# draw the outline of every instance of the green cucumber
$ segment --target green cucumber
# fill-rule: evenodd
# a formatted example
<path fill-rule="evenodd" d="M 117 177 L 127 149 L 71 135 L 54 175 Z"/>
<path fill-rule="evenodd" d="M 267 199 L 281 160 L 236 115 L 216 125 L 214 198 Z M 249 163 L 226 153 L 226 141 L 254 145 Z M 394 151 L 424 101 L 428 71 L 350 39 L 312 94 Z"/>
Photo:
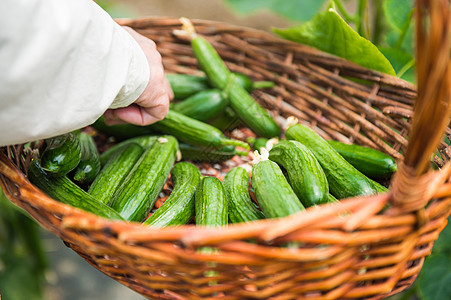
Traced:
<path fill-rule="evenodd" d="M 34 158 L 30 163 L 28 171 L 28 177 L 31 182 L 52 198 L 58 201 L 97 215 L 105 218 L 119 220 L 123 220 L 123 218 L 114 210 L 96 199 L 87 193 L 73 182 L 66 176 L 53 176 L 42 169 L 38 160 Z"/>
<path fill-rule="evenodd" d="M 80 161 L 76 168 L 73 171 L 73 179 L 78 182 L 83 184 L 90 183 L 94 180 L 100 170 L 100 162 L 98 149 L 92 136 L 84 132 L 80 132 L 78 136 L 80 142 L 81 150 L 81 156 Z"/>
<path fill-rule="evenodd" d="M 376 181 L 372 180 L 371 181 L 373 185 L 377 191 L 379 193 L 383 193 L 388 191 L 388 188 Z"/>
<path fill-rule="evenodd" d="M 186 116 L 180 113 L 170 110 L 169 109 L 167 116 L 162 120 L 148 126 L 165 134 L 173 135 L 179 140 L 188 144 L 203 147 L 219 148 L 228 145 L 239 146 L 249 150 L 249 146 L 247 143 L 237 140 L 227 138 L 220 130 L 210 125 Z"/>
<path fill-rule="evenodd" d="M 117 189 L 139 159 L 143 152 L 143 148 L 139 145 L 135 143 L 129 143 L 116 150 L 106 162 L 100 172 L 90 186 L 88 190 L 88 193 L 103 203 L 108 204 Z"/>
<path fill-rule="evenodd" d="M 252 143 L 252 149 L 256 151 L 261 154 L 260 149 L 262 148 L 266 148 L 266 145 L 268 141 L 268 139 L 266 138 L 258 137 L 260 138 L 256 138 Z"/>
<path fill-rule="evenodd" d="M 191 41 L 192 50 L 201 68 L 205 73 L 214 87 L 226 91 L 231 107 L 243 122 L 258 135 L 264 137 L 272 138 L 280 135 L 280 128 L 274 120 L 264 108 L 258 104 L 242 86 L 234 80 L 234 76 L 227 67 L 215 49 L 205 38 L 195 35 Z"/>
<path fill-rule="evenodd" d="M 188 144 L 180 143 L 179 148 L 182 156 L 182 160 L 186 161 L 199 162 L 204 162 L 217 163 L 222 162 L 228 160 L 232 158 L 236 155 L 243 156 L 247 156 L 249 152 L 243 151 L 239 151 L 233 146 L 225 146 L 221 148 L 217 149 L 213 148 L 202 148 L 194 146 Z"/>
<path fill-rule="evenodd" d="M 235 113 L 230 107 L 226 107 L 223 113 L 215 119 L 208 121 L 209 124 L 215 127 L 224 132 L 226 131 L 230 131 L 240 126 L 241 125 L 241 121 Z"/>
<path fill-rule="evenodd" d="M 160 227 L 182 225 L 186 224 L 194 217 L 195 211 L 194 198 L 195 192 L 200 181 L 201 174 L 196 166 L 187 162 L 180 162 L 174 166 L 171 172 L 171 177 L 173 184 L 173 190 L 162 206 L 155 211 L 152 215 L 143 222 L 144 225 L 150 225 Z"/>
<path fill-rule="evenodd" d="M 252 200 L 249 194 L 249 174 L 243 167 L 235 167 L 228 172 L 224 178 L 223 183 L 228 199 L 228 204 L 229 218 L 232 223 L 250 222 L 264 218 L 264 214 Z"/>
<path fill-rule="evenodd" d="M 171 109 L 194 119 L 205 122 L 213 119 L 220 115 L 224 111 L 228 104 L 228 100 L 227 99 L 220 90 L 214 89 L 209 89 L 197 93 L 179 102 L 174 103 L 171 105 Z"/>
<path fill-rule="evenodd" d="M 228 206 L 226 193 L 220 180 L 216 177 L 206 176 L 201 179 L 195 194 L 195 204 L 196 224 L 197 226 L 218 227 L 225 227 L 228 223 Z"/>
<path fill-rule="evenodd" d="M 104 166 L 110 157 L 117 151 L 124 146 L 129 145 L 127 144 L 135 143 L 139 145 L 145 150 L 151 147 L 159 137 L 160 136 L 149 135 L 145 135 L 147 136 L 140 136 L 133 138 L 128 139 L 121 142 L 104 151 L 100 156 L 100 160 L 101 166 Z"/>
<path fill-rule="evenodd" d="M 109 203 L 125 220 L 141 222 L 148 214 L 155 203 L 167 179 L 171 169 L 175 161 L 178 148 L 177 140 L 171 136 L 161 136 L 153 145 L 144 152 L 112 197 Z"/>
<path fill-rule="evenodd" d="M 264 214 L 268 218 L 281 218 L 296 213 L 305 209 L 288 182 L 279 166 L 275 162 L 268 160 L 262 160 L 254 165 L 252 169 L 251 181 L 258 203 Z"/>
<path fill-rule="evenodd" d="M 109 136 L 114 137 L 117 141 L 121 141 L 135 137 L 147 135 L 154 133 L 149 127 L 145 126 L 139 126 L 131 124 L 126 124 L 110 125 L 112 126 L 106 124 L 103 116 L 99 117 L 91 126 L 99 132 Z"/>
<path fill-rule="evenodd" d="M 328 140 L 327 142 L 352 165 L 362 173 L 371 178 L 385 178 L 390 177 L 393 173 L 397 171 L 397 165 L 395 160 L 388 155 L 375 149 L 355 144 L 347 144 L 332 140 Z"/>
<path fill-rule="evenodd" d="M 206 77 L 204 76 L 200 76 L 185 74 L 166 74 L 166 77 L 169 83 L 174 94 L 174 99 L 184 99 L 197 93 L 211 88 Z"/>
<path fill-rule="evenodd" d="M 323 204 L 328 201 L 329 188 L 326 176 L 320 164 L 311 151 L 305 146 L 299 142 L 283 140 L 276 144 L 275 144 L 269 152 L 269 159 L 275 162 L 287 171 L 288 179 L 291 186 L 298 197 L 305 207 Z"/>
<path fill-rule="evenodd" d="M 363 195 L 368 195 L 375 194 L 377 191 L 369 179 L 345 160 L 341 155 L 330 146 L 328 142 L 310 128 L 301 124 L 296 124 L 288 128 L 285 134 L 288 139 L 295 140 L 305 145 L 315 156 L 321 165 L 327 178 L 329 185 L 330 193 L 339 199 Z"/>
<path fill-rule="evenodd" d="M 81 147 L 78 135 L 72 132 L 71 132 L 47 139 L 46 140 L 46 147 L 41 156 L 41 165 L 43 169 L 56 175 L 65 175 L 77 167 L 81 158 Z"/>

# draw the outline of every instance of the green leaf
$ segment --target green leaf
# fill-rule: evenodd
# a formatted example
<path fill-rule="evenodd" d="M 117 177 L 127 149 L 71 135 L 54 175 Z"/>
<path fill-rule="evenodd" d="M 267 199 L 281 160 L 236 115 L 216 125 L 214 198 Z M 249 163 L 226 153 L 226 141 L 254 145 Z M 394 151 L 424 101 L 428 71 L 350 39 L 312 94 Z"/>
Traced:
<path fill-rule="evenodd" d="M 402 50 L 388 47 L 383 47 L 379 47 L 379 49 L 390 62 L 393 67 L 395 71 L 397 76 L 403 79 L 412 83 L 415 83 L 416 74 L 415 71 L 415 61 L 413 56 L 409 53 Z"/>
<path fill-rule="evenodd" d="M 225 0 L 232 8 L 241 13 L 247 14 L 257 10 L 266 9 L 273 12 L 295 21 L 306 21 L 312 18 L 323 6 L 324 0 Z"/>
<path fill-rule="evenodd" d="M 407 31 L 403 37 L 402 36 L 402 35 L 403 34 L 396 30 L 392 30 L 387 32 L 386 37 L 386 41 L 387 45 L 393 48 L 396 48 L 412 54 L 414 53 L 414 24 L 412 23 L 407 30 Z M 400 42 L 400 37 L 401 37 L 403 38 Z"/>
<path fill-rule="evenodd" d="M 379 71 L 391 75 L 395 75 L 395 71 L 385 56 L 380 52 L 376 46 L 366 39 L 362 37 L 351 28 L 340 16 L 335 10 L 330 9 L 317 15 L 311 20 L 300 25 L 285 29 L 280 29 L 274 28 L 273 31 L 277 34 L 286 39 L 312 46 L 321 50 L 344 58 L 367 68 Z"/>
<path fill-rule="evenodd" d="M 411 17 L 411 12 L 413 8 L 413 0 L 385 0 L 383 4 L 384 13 L 387 21 L 390 25 L 400 31 L 402 31 L 404 26 L 407 19 Z"/>
<path fill-rule="evenodd" d="M 430 256 L 426 261 L 420 274 L 418 282 L 419 294 L 420 298 L 424 300 L 438 300 L 449 299 L 451 292 L 451 257 L 441 254 Z"/>

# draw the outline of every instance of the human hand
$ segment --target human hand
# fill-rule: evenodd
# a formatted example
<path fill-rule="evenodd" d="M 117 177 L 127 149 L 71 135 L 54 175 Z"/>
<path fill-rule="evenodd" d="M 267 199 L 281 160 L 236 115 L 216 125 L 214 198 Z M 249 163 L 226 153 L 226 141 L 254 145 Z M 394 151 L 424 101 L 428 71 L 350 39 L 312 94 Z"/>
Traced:
<path fill-rule="evenodd" d="M 138 33 L 129 27 L 122 27 L 136 40 L 144 52 L 148 62 L 150 71 L 150 75 L 148 84 L 143 92 L 134 103 L 127 107 L 115 109 L 109 109 L 104 113 L 104 117 L 106 124 L 111 125 L 129 123 L 142 126 L 151 124 L 163 119 L 168 112 L 169 106 L 169 102 L 173 97 L 173 92 L 165 76 L 160 53 L 157 50 L 154 42 Z"/>

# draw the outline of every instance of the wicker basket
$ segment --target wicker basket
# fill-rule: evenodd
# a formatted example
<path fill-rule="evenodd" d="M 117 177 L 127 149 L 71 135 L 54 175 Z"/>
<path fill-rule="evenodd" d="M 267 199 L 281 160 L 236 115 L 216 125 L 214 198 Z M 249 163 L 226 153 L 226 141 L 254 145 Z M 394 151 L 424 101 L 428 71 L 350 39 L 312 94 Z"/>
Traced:
<path fill-rule="evenodd" d="M 259 221 L 250 224 L 232 225 L 224 229 L 197 228 L 191 225 L 160 229 L 145 227 L 139 224 L 109 221 L 55 201 L 29 183 L 24 171 L 30 157 L 23 154 L 23 146 L 4 147 L 0 154 L 0 183 L 7 197 L 18 206 L 24 209 L 45 228 L 57 235 L 70 247 L 97 269 L 146 297 L 157 299 L 380 299 L 406 289 L 413 283 L 441 230 L 445 227 L 451 207 L 451 183 L 447 183 L 450 171 L 449 163 L 439 172 L 431 172 L 424 176 L 408 176 L 410 168 L 401 168 L 390 192 L 385 194 L 347 199 L 338 203 L 319 206 L 285 218 Z M 417 92 L 414 86 L 399 79 L 366 69 L 344 60 L 302 45 L 280 39 L 269 33 L 211 21 L 193 20 L 196 30 L 212 42 L 231 70 L 245 73 L 258 80 L 270 80 L 278 83 L 274 89 L 253 92 L 254 97 L 280 120 L 289 116 L 295 116 L 326 138 L 366 145 L 383 151 L 397 158 L 401 166 L 407 143 L 406 138 Z M 175 37 L 171 32 L 181 26 L 179 20 L 167 18 L 146 18 L 130 20 L 119 20 L 120 24 L 130 26 L 156 42 L 168 72 L 187 73 L 200 73 L 188 41 Z M 442 144 L 435 162 L 442 167 L 449 158 L 448 149 Z M 211 246 L 219 249 L 217 254 L 202 254 L 195 250 L 201 246 Z M 279 246 L 292 241 L 299 241 L 299 248 L 293 249 Z M 205 276 L 207 271 L 216 271 L 214 277 Z M 412 181 L 400 180 L 405 177 L 416 179 Z M 395 196 L 403 193 L 409 196 Z"/>

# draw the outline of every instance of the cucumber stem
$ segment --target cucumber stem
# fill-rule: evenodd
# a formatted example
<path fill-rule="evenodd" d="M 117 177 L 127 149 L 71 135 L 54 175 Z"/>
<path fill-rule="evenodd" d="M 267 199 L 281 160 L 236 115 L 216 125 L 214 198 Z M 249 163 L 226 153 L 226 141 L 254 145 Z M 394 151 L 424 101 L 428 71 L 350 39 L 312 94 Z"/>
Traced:
<path fill-rule="evenodd" d="M 221 144 L 225 146 L 230 145 L 241 147 L 247 150 L 250 150 L 250 146 L 246 142 L 238 140 L 232 139 L 223 139 L 221 142 Z"/>
<path fill-rule="evenodd" d="M 275 83 L 271 81 L 254 81 L 252 85 L 253 89 L 258 89 L 271 88 L 275 86 Z"/>
<path fill-rule="evenodd" d="M 235 154 L 239 156 L 248 156 L 249 153 L 246 151 L 244 151 L 236 150 Z"/>
<path fill-rule="evenodd" d="M 173 32 L 176 36 L 181 37 L 185 37 L 191 40 L 195 38 L 197 35 L 197 34 L 194 27 L 192 23 L 189 19 L 185 17 L 178 18 L 182 24 L 182 29 L 180 30 L 173 30 Z"/>

